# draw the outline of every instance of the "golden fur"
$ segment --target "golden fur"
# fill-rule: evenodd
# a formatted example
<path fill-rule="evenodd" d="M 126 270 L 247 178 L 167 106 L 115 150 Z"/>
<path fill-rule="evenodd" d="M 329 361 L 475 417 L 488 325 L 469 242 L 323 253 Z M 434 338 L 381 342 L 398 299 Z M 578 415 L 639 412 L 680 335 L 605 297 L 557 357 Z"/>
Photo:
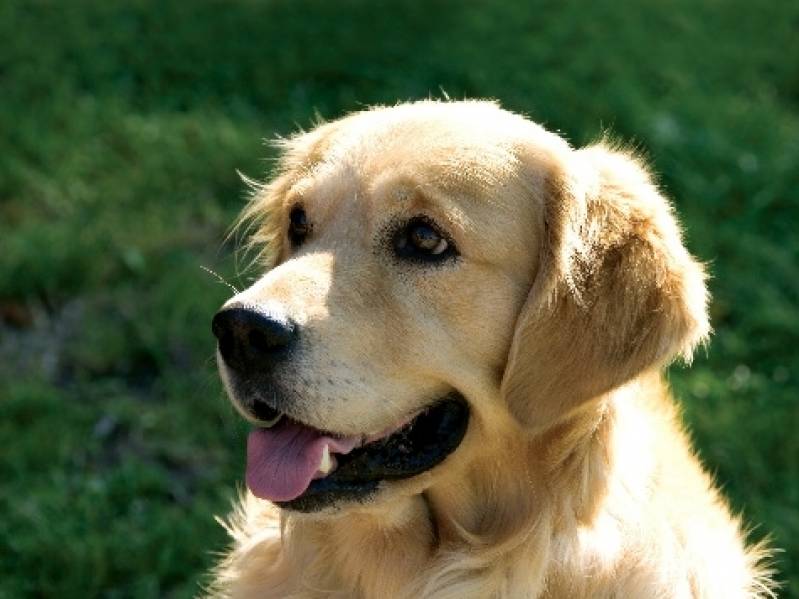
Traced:
<path fill-rule="evenodd" d="M 308 404 L 307 423 L 346 434 L 382 429 L 452 388 L 466 397 L 473 415 L 464 442 L 441 465 L 410 480 L 389 484 L 373 502 L 311 516 L 285 512 L 246 493 L 227 526 L 234 544 L 216 570 L 211 592 L 219 597 L 370 598 L 752 597 L 770 595 L 765 547 L 746 547 L 741 527 L 692 452 L 659 370 L 676 357 L 687 359 L 709 333 L 703 268 L 684 249 L 673 211 L 638 158 L 604 142 L 579 150 L 537 125 L 490 102 L 425 102 L 359 112 L 282 142 L 281 170 L 270 184 L 258 187 L 245 214 L 268 273 L 231 301 L 278 302 L 308 332 L 313 348 L 296 363 L 291 383 Z M 450 232 L 462 256 L 454 268 L 395 265 L 380 242 L 386 222 L 425 213 Z M 314 226 L 307 246 L 293 252 L 285 240 L 289 209 L 301 202 Z"/>

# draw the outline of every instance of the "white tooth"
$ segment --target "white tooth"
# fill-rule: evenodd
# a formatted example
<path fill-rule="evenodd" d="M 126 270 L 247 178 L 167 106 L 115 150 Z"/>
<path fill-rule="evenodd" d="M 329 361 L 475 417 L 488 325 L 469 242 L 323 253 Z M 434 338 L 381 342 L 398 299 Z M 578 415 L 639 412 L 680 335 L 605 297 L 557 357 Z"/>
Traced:
<path fill-rule="evenodd" d="M 333 462 L 330 455 L 329 446 L 325 445 L 318 469 L 318 471 L 325 475 L 329 474 L 333 466 Z"/>

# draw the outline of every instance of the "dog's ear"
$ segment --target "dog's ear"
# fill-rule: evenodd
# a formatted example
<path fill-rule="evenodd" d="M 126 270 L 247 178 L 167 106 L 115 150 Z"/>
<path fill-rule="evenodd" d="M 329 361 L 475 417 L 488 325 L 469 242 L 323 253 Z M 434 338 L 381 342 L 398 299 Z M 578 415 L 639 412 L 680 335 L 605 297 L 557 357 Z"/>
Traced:
<path fill-rule="evenodd" d="M 576 151 L 570 150 L 554 163 L 545 183 L 544 233 L 540 248 L 539 269 L 517 323 L 502 384 L 502 392 L 513 415 L 526 426 L 538 430 L 550 426 L 587 401 L 599 397 L 651 367 L 661 366 L 679 355 L 689 361 L 693 350 L 710 332 L 706 311 L 707 297 L 703 269 L 685 250 L 672 208 L 653 183 L 645 167 L 631 155 L 601 144 Z"/>

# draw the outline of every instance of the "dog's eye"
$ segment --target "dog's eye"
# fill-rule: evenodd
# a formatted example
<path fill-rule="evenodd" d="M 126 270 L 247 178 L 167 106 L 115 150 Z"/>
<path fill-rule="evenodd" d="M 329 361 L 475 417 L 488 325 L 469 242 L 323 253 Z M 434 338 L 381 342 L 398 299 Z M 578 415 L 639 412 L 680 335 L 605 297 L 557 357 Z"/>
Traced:
<path fill-rule="evenodd" d="M 394 238 L 394 248 L 398 256 L 403 258 L 434 261 L 443 259 L 455 254 L 454 246 L 439 230 L 436 225 L 424 217 L 415 217 L 397 231 Z"/>
<path fill-rule="evenodd" d="M 296 247 L 302 244 L 305 240 L 310 230 L 310 226 L 305 211 L 301 207 L 297 206 L 291 210 L 289 217 L 290 222 L 289 223 L 288 234 L 292 245 Z"/>

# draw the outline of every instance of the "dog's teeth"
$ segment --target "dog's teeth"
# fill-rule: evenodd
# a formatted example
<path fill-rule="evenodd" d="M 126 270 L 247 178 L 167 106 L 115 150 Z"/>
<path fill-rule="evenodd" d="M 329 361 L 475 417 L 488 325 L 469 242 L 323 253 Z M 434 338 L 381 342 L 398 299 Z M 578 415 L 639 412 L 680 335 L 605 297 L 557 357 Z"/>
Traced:
<path fill-rule="evenodd" d="M 318 471 L 325 475 L 329 474 L 333 468 L 333 461 L 331 457 L 328 445 L 325 445 L 321 460 L 318 469 Z"/>

